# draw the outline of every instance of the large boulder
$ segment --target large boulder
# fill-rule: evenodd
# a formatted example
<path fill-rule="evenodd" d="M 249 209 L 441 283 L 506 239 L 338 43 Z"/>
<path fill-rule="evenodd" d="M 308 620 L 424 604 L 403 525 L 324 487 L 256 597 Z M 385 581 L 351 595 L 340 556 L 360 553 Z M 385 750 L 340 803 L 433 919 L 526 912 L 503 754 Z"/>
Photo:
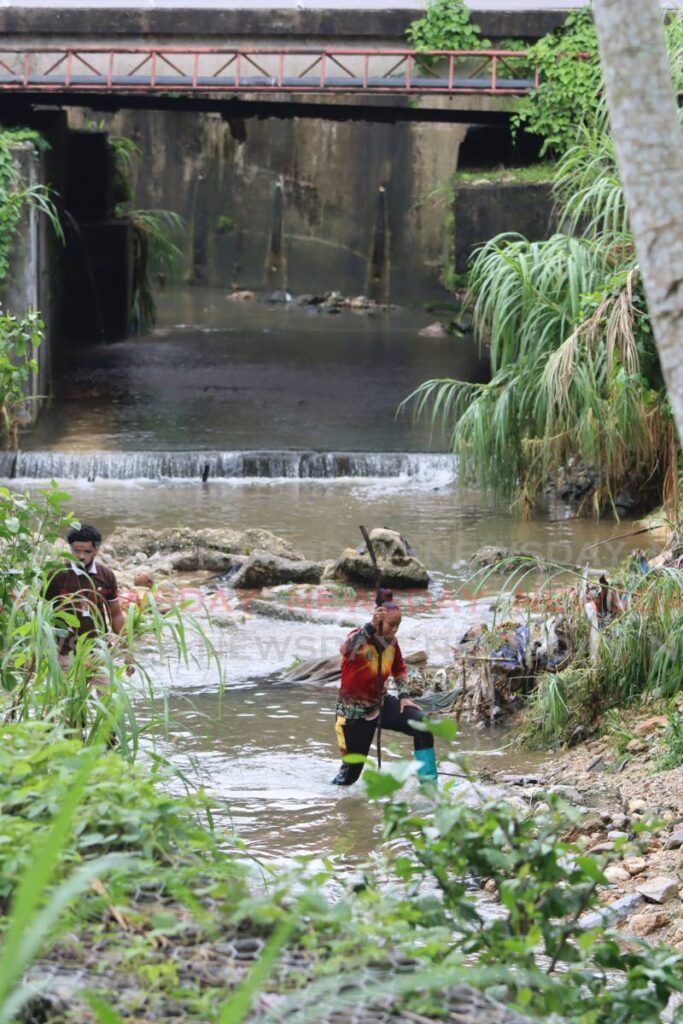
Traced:
<path fill-rule="evenodd" d="M 229 580 L 230 586 L 240 589 L 254 589 L 288 583 L 320 583 L 324 568 L 324 563 L 300 559 L 294 560 L 280 557 L 263 550 L 256 550 Z"/>
<path fill-rule="evenodd" d="M 103 547 L 105 555 L 109 554 L 119 561 L 134 558 L 139 559 L 140 552 L 147 556 L 168 555 L 176 571 L 193 571 L 197 568 L 204 568 L 218 573 L 231 571 L 235 566 L 227 556 L 233 555 L 249 555 L 257 549 L 285 559 L 301 560 L 305 557 L 287 541 L 265 529 L 253 528 L 243 531 L 228 528 L 216 529 L 195 529 L 188 527 L 156 529 L 118 528 L 107 539 Z"/>
<path fill-rule="evenodd" d="M 381 585 L 398 589 L 417 588 L 426 588 L 429 583 L 429 576 L 425 567 L 414 554 L 405 540 L 398 532 L 384 528 L 374 528 L 369 535 L 376 555 L 381 576 Z M 335 578 L 371 587 L 377 585 L 377 575 L 372 561 L 365 545 L 358 549 L 347 548 L 335 564 Z"/>

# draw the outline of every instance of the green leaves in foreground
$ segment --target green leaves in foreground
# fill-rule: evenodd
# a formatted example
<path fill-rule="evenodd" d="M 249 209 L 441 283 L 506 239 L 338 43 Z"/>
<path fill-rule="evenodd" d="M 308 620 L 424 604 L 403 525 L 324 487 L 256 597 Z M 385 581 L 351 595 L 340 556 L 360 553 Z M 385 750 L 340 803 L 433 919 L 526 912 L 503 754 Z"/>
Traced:
<path fill-rule="evenodd" d="M 26 860 L 16 885 L 0 953 L 0 1024 L 12 1021 L 32 993 L 31 987 L 18 988 L 23 974 L 38 954 L 49 935 L 63 918 L 64 912 L 93 878 L 102 876 L 115 867 L 122 867 L 127 860 L 120 856 L 112 855 L 94 859 L 83 865 L 54 890 L 51 886 L 58 873 L 62 855 L 70 841 L 76 819 L 98 752 L 93 749 L 82 757 L 78 767 L 72 772 L 69 785 L 48 830 L 36 836 L 36 840 L 26 851 Z"/>
<path fill-rule="evenodd" d="M 408 841 L 390 863 L 394 873 L 405 882 L 406 910 L 416 928 L 430 920 L 450 933 L 452 955 L 458 952 L 480 972 L 495 971 L 497 997 L 515 1001 L 526 1014 L 580 1024 L 620 1024 L 627 1021 L 648 1024 L 658 1019 L 673 992 L 683 991 L 683 958 L 665 948 L 654 950 L 644 944 L 624 949 L 617 935 L 585 921 L 584 914 L 598 905 L 598 888 L 605 883 L 604 857 L 589 855 L 561 838 L 575 813 L 550 796 L 548 813 L 535 815 L 503 801 L 488 798 L 483 786 L 476 806 L 465 804 L 458 789 L 447 783 L 428 804 L 425 791 L 417 808 L 410 796 L 385 804 L 385 836 Z M 499 897 L 500 908 L 492 907 L 477 890 L 484 884 Z M 417 897 L 437 885 L 441 900 Z"/>
<path fill-rule="evenodd" d="M 169 861 L 175 851 L 187 846 L 200 854 L 214 852 L 210 830 L 201 827 L 197 819 L 205 806 L 199 798 L 175 798 L 160 786 L 164 776 L 130 764 L 113 751 L 105 752 L 97 746 L 97 758 L 77 739 L 66 737 L 62 731 L 45 723 L 31 722 L 2 727 L 0 735 L 0 911 L 32 866 L 35 848 L 43 842 L 55 815 L 71 795 L 75 778 L 87 778 L 87 786 L 78 784 L 78 818 L 63 836 L 51 874 L 55 881 L 65 878 L 75 868 L 97 856 L 122 852 L 151 861 Z"/>

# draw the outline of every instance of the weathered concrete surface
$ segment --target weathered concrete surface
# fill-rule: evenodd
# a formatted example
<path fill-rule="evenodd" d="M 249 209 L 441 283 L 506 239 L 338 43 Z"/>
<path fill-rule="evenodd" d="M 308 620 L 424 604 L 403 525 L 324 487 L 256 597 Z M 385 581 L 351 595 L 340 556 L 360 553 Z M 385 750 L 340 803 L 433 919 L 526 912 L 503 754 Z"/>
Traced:
<path fill-rule="evenodd" d="M 349 294 L 372 293 L 375 282 L 369 279 L 381 186 L 386 189 L 386 292 L 373 297 L 406 301 L 446 296 L 440 281 L 444 244 L 444 202 L 441 187 L 455 171 L 465 125 L 374 125 L 363 123 L 267 119 L 246 123 L 246 142 L 235 141 L 230 126 L 214 114 L 123 112 L 105 122 L 113 133 L 133 137 L 144 153 L 136 172 L 135 206 L 175 209 L 185 218 L 187 263 L 191 280 L 225 288 L 285 288 L 294 293 L 342 290 Z M 269 253 L 278 215 L 282 220 L 280 272 L 273 275 Z M 72 124 L 81 124 L 89 115 L 71 111 Z"/>
<path fill-rule="evenodd" d="M 406 31 L 411 22 L 424 12 L 418 7 L 357 9 L 247 9 L 203 4 L 181 6 L 176 9 L 144 7 L 36 7 L 3 6 L 0 0 L 0 34 L 10 46 L 35 48 L 66 45 L 124 49 L 116 58 L 116 76 L 125 75 L 141 64 L 138 54 L 125 55 L 125 48 L 148 47 L 203 48 L 287 48 L 285 77 L 299 76 L 312 65 L 307 49 L 407 49 Z M 511 95 L 458 94 L 442 98 L 432 92 L 413 96 L 360 93 L 326 93 L 322 98 L 313 93 L 251 94 L 245 91 L 174 93 L 170 85 L 167 91 L 124 91 L 120 81 L 115 92 L 75 91 L 68 94 L 69 104 L 101 110 L 134 109 L 197 109 L 231 115 L 231 110 L 243 117 L 268 116 L 268 108 L 277 105 L 277 117 L 328 117 L 341 120 L 355 117 L 355 107 L 364 109 L 378 121 L 400 121 L 463 122 L 468 112 L 477 113 L 490 123 L 508 119 L 516 99 Z M 533 39 L 561 24 L 567 12 L 561 10 L 505 10 L 475 12 L 485 36 L 494 41 L 508 35 Z M 0 111 L 15 111 L 20 104 L 51 104 L 67 102 L 61 92 L 28 88 L 17 92 L 4 91 L 0 97 Z M 242 74 L 278 75 L 278 57 L 259 54 L 256 65 L 243 65 Z M 395 57 L 372 57 L 371 77 L 394 74 Z M 203 56 L 201 75 L 212 75 L 226 66 L 223 56 Z M 188 76 L 194 74 L 193 58 L 176 51 L 173 65 Z M 43 74 L 52 62 L 34 54 L 28 61 L 28 73 Z M 362 62 L 347 55 L 343 61 L 362 77 Z M 94 64 L 102 71 L 104 58 L 93 57 Z M 161 75 L 171 69 L 160 60 Z"/>
<path fill-rule="evenodd" d="M 102 4 L 96 8 L 85 9 L 70 2 L 68 6 L 22 7 L 15 4 L 0 10 L 0 31 L 3 35 L 72 36 L 82 42 L 83 37 L 118 37 L 119 44 L 126 38 L 165 36 L 169 43 L 180 45 L 179 37 L 185 36 L 198 46 L 202 37 L 228 44 L 230 39 L 253 40 L 255 45 L 266 45 L 265 39 L 278 39 L 281 44 L 286 37 L 297 43 L 328 40 L 331 46 L 353 41 L 361 45 L 371 39 L 376 46 L 380 39 L 394 45 L 405 39 L 406 28 L 414 19 L 422 16 L 425 10 L 417 4 L 411 7 L 335 8 L 300 9 L 291 7 L 259 8 L 198 3 L 164 9 L 137 5 L 133 8 Z M 566 17 L 566 7 L 561 2 L 549 9 L 538 9 L 537 5 L 519 5 L 512 0 L 496 10 L 474 10 L 473 18 L 488 38 L 511 36 L 535 38 L 558 27 Z"/>
<path fill-rule="evenodd" d="M 41 403 L 36 397 L 49 394 L 51 378 L 50 370 L 52 333 L 51 329 L 50 246 L 48 234 L 50 228 L 46 217 L 38 213 L 33 206 L 25 205 L 13 240 L 8 278 L 0 291 L 0 300 L 3 310 L 18 317 L 39 310 L 46 325 L 45 340 L 33 353 L 38 365 L 28 381 L 27 392 L 33 398 L 26 403 L 25 415 L 28 421 L 36 419 Z M 24 188 L 46 183 L 46 174 L 43 157 L 31 143 L 27 142 L 13 146 L 14 163 L 20 175 L 19 187 Z"/>
<path fill-rule="evenodd" d="M 502 232 L 519 232 L 531 240 L 540 240 L 548 237 L 555 228 L 551 183 L 491 182 L 483 179 L 455 187 L 454 200 L 455 268 L 458 273 L 466 271 L 472 251 L 486 241 Z"/>

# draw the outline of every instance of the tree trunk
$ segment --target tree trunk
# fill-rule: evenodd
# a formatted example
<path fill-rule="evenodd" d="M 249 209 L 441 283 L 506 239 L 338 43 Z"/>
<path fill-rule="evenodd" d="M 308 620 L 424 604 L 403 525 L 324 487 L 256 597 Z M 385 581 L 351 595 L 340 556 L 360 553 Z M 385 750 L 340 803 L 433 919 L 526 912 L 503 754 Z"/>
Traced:
<path fill-rule="evenodd" d="M 608 106 L 620 172 L 659 355 L 680 439 L 683 443 L 683 141 L 663 30 L 663 13 L 658 0 L 593 0 L 593 14 L 598 36 Z"/>

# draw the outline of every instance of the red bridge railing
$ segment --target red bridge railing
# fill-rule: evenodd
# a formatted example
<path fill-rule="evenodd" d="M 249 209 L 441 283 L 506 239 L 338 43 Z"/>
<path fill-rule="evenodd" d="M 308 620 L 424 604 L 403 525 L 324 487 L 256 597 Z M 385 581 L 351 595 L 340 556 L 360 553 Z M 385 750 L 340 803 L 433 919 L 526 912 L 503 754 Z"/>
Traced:
<path fill-rule="evenodd" d="M 420 53 L 405 49 L 215 48 L 143 47 L 124 48 L 56 47 L 13 48 L 0 45 L 0 92 L 153 92 L 176 93 L 295 92 L 524 95 L 538 85 L 538 70 L 530 66 L 526 52 L 495 50 L 454 51 L 438 50 Z"/>

